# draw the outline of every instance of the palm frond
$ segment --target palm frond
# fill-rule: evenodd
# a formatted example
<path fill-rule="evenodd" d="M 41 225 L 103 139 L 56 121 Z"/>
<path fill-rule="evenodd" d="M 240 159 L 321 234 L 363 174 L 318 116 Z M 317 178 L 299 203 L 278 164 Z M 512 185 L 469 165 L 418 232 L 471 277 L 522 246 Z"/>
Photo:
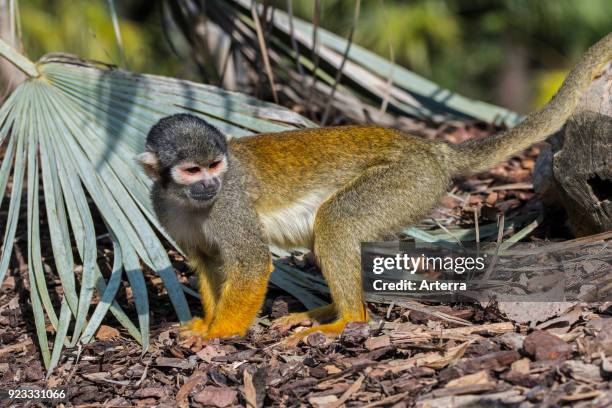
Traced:
<path fill-rule="evenodd" d="M 45 57 L 35 65 L 0 41 L 0 54 L 22 69 L 29 76 L 0 107 L 0 144 L 5 144 L 6 152 L 0 167 L 0 201 L 12 176 L 12 183 L 0 263 L 0 283 L 6 275 L 15 242 L 22 200 L 22 190 L 26 190 L 28 274 L 31 300 L 38 337 L 46 367 L 53 368 L 57 363 L 63 346 L 90 341 L 109 309 L 131 335 L 146 348 L 149 342 L 149 306 L 142 264 L 157 272 L 162 279 L 180 321 L 187 321 L 191 316 L 184 293 L 196 293 L 179 282 L 162 242 L 164 238 L 171 241 L 161 228 L 152 211 L 148 198 L 150 182 L 137 166 L 134 156 L 143 150 L 145 137 L 151 126 L 163 116 L 179 112 L 190 112 L 201 116 L 233 138 L 258 132 L 270 132 L 315 125 L 292 111 L 239 94 L 196 83 L 151 75 L 140 75 L 63 56 Z M 50 296 L 44 266 L 48 262 L 41 247 L 43 232 L 40 226 L 46 220 L 55 270 L 61 283 L 61 302 L 58 315 Z M 310 284 L 279 268 L 272 280 L 309 306 L 322 303 L 309 289 Z M 136 326 L 114 300 L 124 274 L 132 290 L 138 321 Z M 108 232 L 114 249 L 112 271 L 107 282 L 98 263 L 98 236 Z M 50 350 L 46 328 L 48 321 L 55 331 L 54 344 Z M 94 310 L 90 311 L 94 292 L 98 292 L 100 300 Z M 106 228 L 101 231 L 94 221 L 101 218 Z M 41 211 L 39 191 L 43 193 L 45 211 Z"/>
<path fill-rule="evenodd" d="M 52 369 L 58 362 L 62 348 L 91 340 L 109 310 L 145 349 L 149 343 L 149 304 L 142 265 L 156 271 L 162 279 L 179 320 L 186 322 L 191 316 L 184 293 L 198 295 L 193 290 L 180 284 L 162 241 L 172 242 L 154 216 L 148 197 L 150 182 L 132 158 L 143 150 L 145 137 L 151 126 L 164 116 L 185 111 L 199 115 L 231 137 L 315 126 L 312 122 L 292 111 L 248 96 L 211 86 L 165 77 L 136 74 L 99 64 L 59 55 L 45 57 L 35 65 L 0 40 L 0 54 L 22 70 L 29 77 L 9 97 L 0 108 L 0 145 L 6 147 L 0 170 L 0 207 L 8 185 L 12 180 L 0 257 L 0 283 L 6 275 L 16 240 L 24 190 L 27 212 L 27 256 L 31 301 L 38 338 L 46 367 Z M 353 44 L 320 28 L 315 37 L 313 26 L 275 9 L 271 32 L 255 26 L 249 1 L 235 0 L 225 3 L 211 0 L 208 4 L 210 17 L 220 23 L 233 13 L 237 16 L 231 35 L 243 41 L 243 53 L 255 64 L 259 47 L 268 46 L 269 66 L 275 71 L 268 77 L 294 84 L 293 88 L 309 92 L 308 84 L 312 84 L 315 95 L 310 99 L 324 110 L 334 89 L 333 107 L 364 122 L 363 113 L 379 123 L 386 124 L 379 106 L 386 106 L 400 115 L 438 120 L 451 116 L 468 117 L 514 124 L 519 117 L 505 110 L 455 95 Z M 290 293 L 309 308 L 321 305 L 328 290 L 321 278 L 304 274 L 278 262 L 270 281 Z M 42 247 L 42 242 L 50 242 L 55 273 L 61 282 L 61 302 L 54 306 L 47 282 L 49 278 L 44 267 L 51 259 Z M 114 299 L 125 276 L 131 288 L 138 321 L 134 323 Z M 107 279 L 98 261 L 99 238 L 107 233 L 113 247 L 113 266 Z M 432 241 L 447 238 L 444 231 L 423 231 L 413 227 L 406 232 L 417 239 Z M 316 36 L 321 65 L 306 58 Z M 47 334 L 47 322 L 54 328 L 55 336 L 51 348 Z M 95 290 L 99 300 L 93 311 L 91 306 Z M 316 80 L 305 81 L 302 72 L 310 73 Z M 271 34 L 262 45 L 261 36 Z M 461 231 L 467 238 L 474 231 Z"/>

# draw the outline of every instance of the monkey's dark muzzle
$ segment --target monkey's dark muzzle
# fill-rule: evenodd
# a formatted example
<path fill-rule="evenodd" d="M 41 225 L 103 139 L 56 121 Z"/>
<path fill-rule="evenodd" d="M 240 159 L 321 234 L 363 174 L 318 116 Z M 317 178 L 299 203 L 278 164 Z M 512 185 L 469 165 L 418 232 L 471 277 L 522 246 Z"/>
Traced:
<path fill-rule="evenodd" d="M 197 201 L 208 201 L 213 199 L 217 195 L 219 188 L 220 184 L 218 180 L 214 180 L 209 182 L 200 182 L 189 185 L 188 193 L 189 197 Z"/>

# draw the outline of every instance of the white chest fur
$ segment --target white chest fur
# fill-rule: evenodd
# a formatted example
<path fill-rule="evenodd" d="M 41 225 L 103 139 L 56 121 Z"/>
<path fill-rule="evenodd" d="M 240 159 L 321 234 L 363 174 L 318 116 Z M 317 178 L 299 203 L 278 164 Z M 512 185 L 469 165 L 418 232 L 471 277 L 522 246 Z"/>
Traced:
<path fill-rule="evenodd" d="M 312 249 L 313 243 L 313 230 L 316 213 L 319 207 L 332 193 L 327 192 L 316 192 L 303 197 L 288 206 L 266 213 L 260 213 L 259 216 L 264 232 L 269 243 L 285 249 L 300 247 Z"/>
<path fill-rule="evenodd" d="M 184 249 L 191 247 L 202 247 L 203 244 L 209 244 L 208 239 L 212 236 L 209 230 L 206 216 L 195 215 L 191 212 L 188 216 L 183 212 L 177 212 L 175 216 L 164 220 L 164 227 L 173 239 Z"/>

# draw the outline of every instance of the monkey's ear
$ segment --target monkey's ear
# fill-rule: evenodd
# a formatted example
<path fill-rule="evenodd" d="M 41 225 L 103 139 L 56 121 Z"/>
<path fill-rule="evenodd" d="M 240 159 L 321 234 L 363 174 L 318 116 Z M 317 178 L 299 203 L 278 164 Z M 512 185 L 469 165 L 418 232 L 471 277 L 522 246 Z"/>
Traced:
<path fill-rule="evenodd" d="M 158 180 L 160 177 L 159 159 L 155 153 L 147 151 L 137 155 L 136 159 L 147 175 L 153 180 Z"/>

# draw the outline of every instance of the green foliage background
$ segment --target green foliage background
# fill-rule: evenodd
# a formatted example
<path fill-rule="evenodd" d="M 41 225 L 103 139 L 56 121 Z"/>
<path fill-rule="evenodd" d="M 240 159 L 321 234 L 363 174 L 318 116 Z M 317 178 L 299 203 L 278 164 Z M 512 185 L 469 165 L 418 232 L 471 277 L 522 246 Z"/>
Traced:
<path fill-rule="evenodd" d="M 355 42 L 389 58 L 389 46 L 393 47 L 396 62 L 428 78 L 444 87 L 474 98 L 497 103 L 494 88 L 506 54 L 515 46 L 525 50 L 528 62 L 532 106 L 522 108 L 527 111 L 535 105 L 543 105 L 560 85 L 572 62 L 589 46 L 612 30 L 612 11 L 609 0 L 470 0 L 367 0 L 362 2 L 360 23 L 355 33 Z M 340 34 L 349 32 L 355 0 L 323 0 L 321 4 L 321 25 Z M 295 14 L 311 21 L 314 9 L 312 0 L 295 0 L 294 5 Z"/>
<path fill-rule="evenodd" d="M 362 6 L 359 23 L 355 33 L 355 42 L 389 59 L 391 46 L 396 62 L 448 88 L 470 97 L 498 104 L 503 103 L 498 85 L 508 54 L 521 49 L 526 56 L 527 105 L 520 108 L 525 112 L 544 103 L 560 84 L 572 61 L 591 44 L 608 32 L 612 26 L 612 17 L 609 0 L 471 0 L 364 0 Z M 119 63 L 119 56 L 108 11 L 108 3 L 104 0 L 22 0 L 21 6 L 25 48 L 31 58 L 35 59 L 47 52 L 60 50 L 108 62 Z M 129 68 L 137 71 L 198 79 L 198 74 L 186 52 L 180 58 L 170 50 L 162 29 L 162 1 L 125 0 L 115 2 L 119 15 Z M 350 30 L 355 0 L 321 0 L 321 26 L 345 36 Z M 315 1 L 311 0 L 294 0 L 293 5 L 296 16 L 312 21 Z M 270 3 L 286 9 L 287 2 L 282 0 Z"/>
<path fill-rule="evenodd" d="M 44 54 L 51 52 L 65 52 L 84 58 L 120 65 L 120 54 L 114 32 L 107 0 L 23 0 L 19 2 L 24 45 L 24 51 L 29 58 L 35 61 Z M 189 60 L 182 60 L 173 54 L 164 36 L 161 21 L 161 1 L 114 1 L 119 16 L 120 28 L 129 69 L 138 72 L 184 77 L 190 79 L 197 79 L 191 69 Z"/>

